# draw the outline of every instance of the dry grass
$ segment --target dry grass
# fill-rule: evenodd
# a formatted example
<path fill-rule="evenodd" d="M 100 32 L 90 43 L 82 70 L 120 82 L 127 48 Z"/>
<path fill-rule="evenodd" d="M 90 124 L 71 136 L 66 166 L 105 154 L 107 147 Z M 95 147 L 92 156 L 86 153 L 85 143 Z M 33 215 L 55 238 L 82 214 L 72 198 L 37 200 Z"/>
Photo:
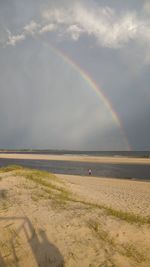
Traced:
<path fill-rule="evenodd" d="M 133 244 L 129 243 L 120 244 L 116 242 L 116 240 L 112 237 L 110 235 L 108 232 L 109 231 L 104 230 L 102 226 L 99 222 L 92 220 L 91 219 L 88 223 L 88 226 L 93 232 L 100 241 L 104 242 L 105 246 L 107 243 L 108 247 L 108 250 L 112 250 L 113 248 L 114 252 L 116 252 L 128 258 L 132 258 L 135 262 L 140 263 L 142 263 L 146 261 L 147 259 L 146 254 L 147 253 L 143 251 L 139 251 Z"/>
<path fill-rule="evenodd" d="M 128 261 L 133 267 L 137 266 L 142 267 L 149 262 L 147 239 L 147 234 L 149 230 L 149 222 L 147 218 L 122 211 L 118 211 L 103 205 L 91 203 L 83 200 L 69 191 L 69 185 L 54 175 L 47 172 L 40 171 L 13 165 L 0 169 L 3 179 L 0 183 L 5 190 L 0 190 L 0 206 L 3 202 L 6 207 L 10 202 L 13 203 L 11 209 L 6 212 L 1 208 L 2 215 L 7 218 L 18 211 L 22 218 L 22 212 L 28 216 L 33 227 L 33 231 L 29 231 L 31 236 L 27 243 L 34 242 L 36 238 L 40 240 L 39 228 L 42 228 L 49 237 L 53 244 L 57 244 L 58 248 L 62 250 L 64 258 L 67 263 L 65 266 L 82 266 L 82 263 L 85 259 L 85 266 L 107 266 L 120 267 L 119 262 L 120 258 L 124 262 Z M 26 260 L 26 255 L 24 249 L 24 236 L 23 232 L 17 232 L 18 225 L 23 225 L 16 221 L 13 224 L 11 220 L 4 224 L 2 219 L 3 231 L 0 243 L 0 250 L 5 261 L 11 264 L 14 256 L 16 267 L 18 261 L 21 267 L 21 253 L 23 253 Z M 137 234 L 139 234 L 139 243 L 137 243 Z M 130 237 L 130 232 L 133 236 L 133 241 Z M 8 185 L 9 188 L 8 193 L 6 190 Z M 13 238 L 13 243 L 10 242 Z"/>
<path fill-rule="evenodd" d="M 12 172 L 13 170 L 14 175 L 23 177 L 34 182 L 38 185 L 42 186 L 42 188 L 47 194 L 40 193 L 39 196 L 37 193 L 37 196 L 33 196 L 33 200 L 37 200 L 41 198 L 49 198 L 56 202 L 59 205 L 65 204 L 68 202 L 73 202 L 83 204 L 87 206 L 92 209 L 101 209 L 105 211 L 106 215 L 114 217 L 127 222 L 130 223 L 135 223 L 139 225 L 143 225 L 146 224 L 150 225 L 150 216 L 144 217 L 130 212 L 126 212 L 121 210 L 116 210 L 110 207 L 104 205 L 91 203 L 91 202 L 84 201 L 73 196 L 72 193 L 67 190 L 61 180 L 56 177 L 55 175 L 45 171 L 36 170 L 22 167 L 17 165 L 12 165 L 2 168 L 0 168 L 0 172 Z"/>

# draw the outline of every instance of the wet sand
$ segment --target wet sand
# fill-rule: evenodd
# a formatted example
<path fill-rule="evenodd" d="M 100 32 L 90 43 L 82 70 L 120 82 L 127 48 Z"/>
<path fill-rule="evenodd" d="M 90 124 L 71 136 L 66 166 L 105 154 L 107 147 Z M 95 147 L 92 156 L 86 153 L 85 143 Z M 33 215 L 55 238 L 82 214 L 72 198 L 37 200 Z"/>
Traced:
<path fill-rule="evenodd" d="M 121 157 L 117 157 L 119 156 L 114 157 L 94 156 L 85 156 L 67 155 L 52 155 L 34 154 L 16 154 L 14 153 L 10 154 L 4 153 L 0 153 L 0 158 L 11 159 L 28 159 L 43 160 L 47 160 L 70 161 L 89 162 L 101 163 L 105 163 L 110 164 L 108 163 L 115 164 L 119 163 L 122 164 L 150 164 L 150 158 L 139 158 Z"/>

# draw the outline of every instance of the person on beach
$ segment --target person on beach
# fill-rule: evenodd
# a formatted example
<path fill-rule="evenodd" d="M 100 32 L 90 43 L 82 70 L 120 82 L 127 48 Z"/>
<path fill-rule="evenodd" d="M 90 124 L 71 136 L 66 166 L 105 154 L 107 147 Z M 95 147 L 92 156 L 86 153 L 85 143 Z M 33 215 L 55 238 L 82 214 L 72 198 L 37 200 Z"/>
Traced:
<path fill-rule="evenodd" d="M 92 175 L 92 170 L 90 168 L 88 171 L 89 176 L 90 175 Z"/>

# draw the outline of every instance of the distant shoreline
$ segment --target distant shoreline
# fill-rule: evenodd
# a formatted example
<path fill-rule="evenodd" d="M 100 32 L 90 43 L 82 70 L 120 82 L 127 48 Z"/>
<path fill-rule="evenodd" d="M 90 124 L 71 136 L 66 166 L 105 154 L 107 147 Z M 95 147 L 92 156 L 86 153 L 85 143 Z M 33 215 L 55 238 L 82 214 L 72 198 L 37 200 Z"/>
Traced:
<path fill-rule="evenodd" d="M 99 156 L 73 155 L 55 155 L 41 154 L 37 154 L 11 153 L 0 153 L 0 158 L 3 159 L 23 159 L 42 160 L 46 160 L 70 161 L 89 162 L 99 163 L 116 164 L 150 164 L 150 158 L 140 158 L 132 157 L 112 156 Z"/>

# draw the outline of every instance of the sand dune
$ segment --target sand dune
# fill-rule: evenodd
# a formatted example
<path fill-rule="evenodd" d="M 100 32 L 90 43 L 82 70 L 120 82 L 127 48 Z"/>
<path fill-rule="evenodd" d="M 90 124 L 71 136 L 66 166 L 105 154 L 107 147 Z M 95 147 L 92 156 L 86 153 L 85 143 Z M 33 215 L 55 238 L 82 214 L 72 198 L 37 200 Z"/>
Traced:
<path fill-rule="evenodd" d="M 150 215 L 150 183 L 148 182 L 137 181 L 121 179 L 114 179 L 102 177 L 77 176 L 73 175 L 69 175 L 57 174 L 57 176 L 66 181 L 70 187 L 70 190 L 85 198 L 86 200 L 105 205 L 111 207 L 115 209 L 122 210 L 129 212 L 133 212 L 140 215 L 146 216 Z"/>
<path fill-rule="evenodd" d="M 80 266 L 84 267 L 91 266 L 95 267 L 99 266 L 104 267 L 150 267 L 150 249 L 150 227 L 149 207 L 150 183 L 90 177 L 83 177 L 60 175 L 57 177 L 48 173 L 39 171 L 13 167 L 7 167 L 0 170 L 0 266 L 5 267 L 9 266 L 16 267 L 50 267 L 76 267 Z"/>

